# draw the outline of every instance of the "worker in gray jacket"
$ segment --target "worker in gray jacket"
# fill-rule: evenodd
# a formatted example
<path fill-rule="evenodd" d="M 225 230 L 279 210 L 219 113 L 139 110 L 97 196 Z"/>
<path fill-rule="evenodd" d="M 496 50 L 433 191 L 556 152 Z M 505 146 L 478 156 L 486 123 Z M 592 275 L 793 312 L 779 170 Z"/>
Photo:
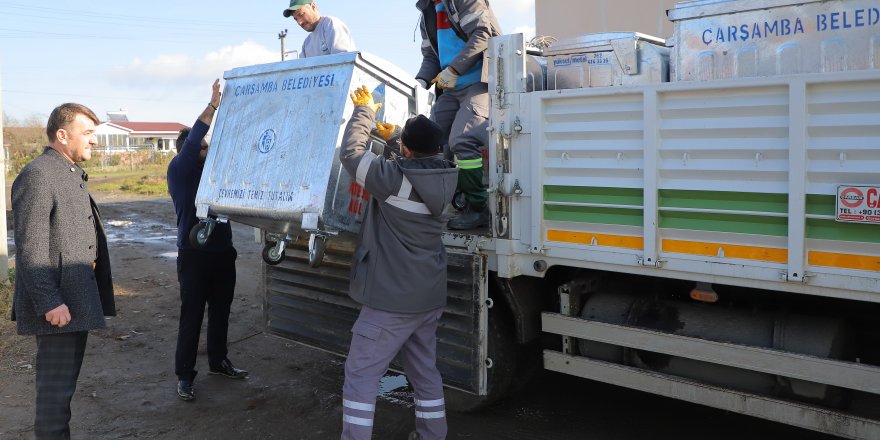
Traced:
<path fill-rule="evenodd" d="M 446 302 L 447 283 L 446 254 L 441 239 L 444 224 L 442 213 L 454 195 L 458 170 L 440 154 L 444 135 L 438 125 L 421 115 L 408 120 L 402 130 L 379 122 L 379 134 L 405 156 L 386 159 L 371 152 L 369 146 L 370 133 L 375 127 L 375 113 L 382 104 L 375 104 L 369 91 L 363 86 L 352 95 L 355 108 L 346 128 L 340 151 L 342 166 L 372 195 L 361 228 L 359 242 L 353 257 L 349 295 L 363 306 L 352 330 L 352 340 L 345 368 L 345 381 L 343 391 L 343 439 L 371 439 L 378 383 L 398 351 L 406 374 L 415 391 L 416 431 L 410 438 L 433 440 L 445 438 L 447 429 L 441 376 L 436 366 L 436 328 Z"/>
<path fill-rule="evenodd" d="M 464 195 L 467 205 L 462 213 L 448 222 L 448 229 L 463 230 L 488 226 L 490 218 L 487 202 L 488 195 L 483 183 L 482 149 L 488 146 L 488 111 L 489 107 L 488 80 L 488 64 L 483 61 L 490 37 L 502 34 L 500 27 L 487 0 L 417 0 L 416 7 L 422 15 L 420 26 L 423 40 L 421 48 L 423 60 L 415 79 L 427 89 L 431 83 L 435 84 L 438 97 L 432 108 L 432 118 L 443 130 L 448 139 L 444 139 L 454 156 L 460 171 L 458 188 Z"/>

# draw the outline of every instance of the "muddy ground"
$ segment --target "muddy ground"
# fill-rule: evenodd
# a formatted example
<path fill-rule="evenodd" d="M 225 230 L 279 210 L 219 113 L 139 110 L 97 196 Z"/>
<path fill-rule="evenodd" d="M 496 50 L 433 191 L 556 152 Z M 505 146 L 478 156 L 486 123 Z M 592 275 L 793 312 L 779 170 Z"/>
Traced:
<path fill-rule="evenodd" d="M 250 370 L 250 378 L 241 382 L 208 375 L 204 345 L 200 351 L 195 402 L 182 402 L 176 398 L 173 364 L 179 303 L 176 275 L 174 213 L 169 199 L 130 199 L 108 194 L 98 194 L 111 246 L 118 312 L 104 330 L 92 332 L 73 405 L 72 431 L 74 439 L 331 439 L 339 437 L 341 421 L 342 358 L 264 334 L 261 293 L 257 291 L 261 249 L 254 239 L 252 227 L 234 226 L 234 241 L 239 251 L 237 291 L 229 327 L 230 357 L 236 365 Z M 732 439 L 747 438 L 824 438 L 817 434 L 755 419 L 544 371 L 536 376 L 521 393 L 477 414 L 449 413 L 450 439 L 539 439 L 556 440 L 591 439 L 698 438 Z M 13 326 L 4 317 L 0 324 L 0 440 L 33 438 L 34 338 L 15 336 Z M 412 395 L 399 386 L 406 382 L 394 375 L 387 377 L 379 403 L 374 439 L 404 439 L 413 426 Z"/>

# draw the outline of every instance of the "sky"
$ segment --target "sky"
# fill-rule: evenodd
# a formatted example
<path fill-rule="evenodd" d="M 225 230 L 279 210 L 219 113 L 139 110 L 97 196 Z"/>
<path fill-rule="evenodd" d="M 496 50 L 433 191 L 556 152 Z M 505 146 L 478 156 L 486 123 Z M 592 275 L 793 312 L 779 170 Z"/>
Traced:
<path fill-rule="evenodd" d="M 281 43 L 278 35 L 286 29 L 286 50 L 298 50 L 307 34 L 292 20 L 281 15 L 289 0 L 216 1 L 158 0 L 139 2 L 114 0 L 64 1 L 0 0 L 0 105 L 5 114 L 19 122 L 36 118 L 44 122 L 53 108 L 63 102 L 78 102 L 91 108 L 103 120 L 108 112 L 127 108 L 129 120 L 139 122 L 176 122 L 191 125 L 210 99 L 212 81 L 231 68 L 280 61 Z M 318 0 L 320 13 L 341 18 L 350 29 L 358 49 L 382 57 L 415 76 L 421 62 L 421 38 L 417 29 L 419 16 L 412 0 L 357 1 L 353 0 Z M 505 33 L 524 33 L 528 39 L 535 34 L 534 0 L 492 0 L 491 4 Z"/>

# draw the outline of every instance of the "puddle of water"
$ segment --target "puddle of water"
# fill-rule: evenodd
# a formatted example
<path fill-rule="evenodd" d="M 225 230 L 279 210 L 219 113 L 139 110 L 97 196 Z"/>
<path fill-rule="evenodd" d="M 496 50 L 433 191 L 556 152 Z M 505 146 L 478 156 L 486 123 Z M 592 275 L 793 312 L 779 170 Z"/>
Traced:
<path fill-rule="evenodd" d="M 379 393 L 387 393 L 395 390 L 399 388 L 403 388 L 408 386 L 408 381 L 404 375 L 400 375 L 388 374 L 380 379 L 380 384 Z"/>
<path fill-rule="evenodd" d="M 177 237 L 176 235 L 174 236 L 169 236 L 165 235 L 167 236 L 161 236 L 145 237 L 141 238 L 141 240 L 150 241 L 167 240 L 176 241 Z"/>
<path fill-rule="evenodd" d="M 408 407 L 413 407 L 412 400 L 413 396 L 410 390 L 408 382 L 404 375 L 392 373 L 388 373 L 380 380 L 380 384 L 378 398 L 384 401 Z"/>
<path fill-rule="evenodd" d="M 139 223 L 134 220 L 118 220 L 112 219 L 105 222 L 112 227 L 107 229 L 107 241 L 110 243 L 134 243 L 157 242 L 167 242 L 173 244 L 176 242 L 177 238 L 176 234 L 177 228 L 165 224 L 147 223 L 143 224 Z M 173 231 L 175 235 L 168 234 Z"/>
<path fill-rule="evenodd" d="M 172 259 L 176 259 L 178 256 L 178 252 L 166 252 L 168 253 L 163 253 L 159 255 L 160 257 Z"/>

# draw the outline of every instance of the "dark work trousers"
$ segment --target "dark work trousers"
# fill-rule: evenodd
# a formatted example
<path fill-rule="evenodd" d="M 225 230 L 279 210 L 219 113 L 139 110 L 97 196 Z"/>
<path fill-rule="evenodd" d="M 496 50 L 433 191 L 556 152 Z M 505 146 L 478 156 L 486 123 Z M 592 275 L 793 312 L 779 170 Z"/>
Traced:
<path fill-rule="evenodd" d="M 69 422 L 71 418 L 70 403 L 76 389 L 77 382 L 84 356 L 88 335 L 87 331 L 36 336 L 37 347 L 36 366 L 36 413 L 34 425 L 35 439 L 70 439 Z"/>
<path fill-rule="evenodd" d="M 432 118 L 448 136 L 448 145 L 454 155 L 456 163 L 460 170 L 458 180 L 458 190 L 463 192 L 467 201 L 475 206 L 484 206 L 488 196 L 482 182 L 482 148 L 488 148 L 489 141 L 488 122 L 489 102 L 488 87 L 486 83 L 479 82 L 461 90 L 444 90 L 432 107 Z"/>
<path fill-rule="evenodd" d="M 181 303 L 178 339 L 175 360 L 175 372 L 179 379 L 192 381 L 197 373 L 195 369 L 200 333 L 206 306 L 208 315 L 207 334 L 207 349 L 209 365 L 216 369 L 227 356 L 227 335 L 230 310 L 234 295 L 236 276 L 235 268 L 236 250 L 230 247 L 228 251 L 214 252 L 179 249 L 177 264 Z"/>
<path fill-rule="evenodd" d="M 345 365 L 345 379 L 343 389 L 343 440 L 371 440 L 375 408 L 375 404 L 380 382 L 394 356 L 399 352 L 406 376 L 414 390 L 415 416 L 415 426 L 421 440 L 441 440 L 446 438 L 447 428 L 442 378 L 436 366 L 436 332 L 443 308 L 420 313 L 399 313 L 387 312 L 363 306 L 352 330 L 351 346 Z"/>

